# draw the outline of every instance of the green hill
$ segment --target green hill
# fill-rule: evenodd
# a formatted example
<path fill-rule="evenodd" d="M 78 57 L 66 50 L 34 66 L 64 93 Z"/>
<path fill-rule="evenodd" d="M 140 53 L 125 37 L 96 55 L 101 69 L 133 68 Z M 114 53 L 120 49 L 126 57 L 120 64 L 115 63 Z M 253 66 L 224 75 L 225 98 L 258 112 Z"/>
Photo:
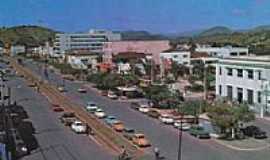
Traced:
<path fill-rule="evenodd" d="M 232 33 L 233 31 L 229 28 L 222 26 L 218 26 L 211 28 L 204 31 L 199 34 L 200 37 L 208 36 L 217 35 L 228 35 Z"/>
<path fill-rule="evenodd" d="M 44 44 L 44 42 L 49 41 L 53 39 L 56 32 L 50 29 L 44 27 L 36 26 L 14 26 L 16 27 L 4 28 L 6 27 L 0 28 L 0 41 L 11 44 L 23 44 L 29 46 L 33 46 L 37 45 Z"/>

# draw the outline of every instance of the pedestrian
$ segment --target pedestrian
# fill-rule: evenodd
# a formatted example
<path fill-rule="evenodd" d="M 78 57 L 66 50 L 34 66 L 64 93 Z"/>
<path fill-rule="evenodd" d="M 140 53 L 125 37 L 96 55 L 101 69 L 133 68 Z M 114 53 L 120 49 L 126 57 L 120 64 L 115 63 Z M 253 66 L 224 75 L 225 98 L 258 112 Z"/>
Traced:
<path fill-rule="evenodd" d="M 155 158 L 158 160 L 160 156 L 160 152 L 158 148 L 156 147 L 154 148 Z"/>

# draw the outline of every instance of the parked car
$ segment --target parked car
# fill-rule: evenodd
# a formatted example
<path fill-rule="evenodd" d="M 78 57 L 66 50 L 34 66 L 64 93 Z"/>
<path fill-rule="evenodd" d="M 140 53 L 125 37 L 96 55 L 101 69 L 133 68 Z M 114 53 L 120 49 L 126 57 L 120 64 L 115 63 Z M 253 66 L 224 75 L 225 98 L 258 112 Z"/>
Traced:
<path fill-rule="evenodd" d="M 59 92 L 65 92 L 67 90 L 62 86 L 60 86 L 57 88 Z"/>
<path fill-rule="evenodd" d="M 145 105 L 140 105 L 139 110 L 140 112 L 145 113 L 149 112 L 150 111 L 150 107 Z"/>
<path fill-rule="evenodd" d="M 116 117 L 114 116 L 107 116 L 104 120 L 106 124 L 110 125 L 110 127 L 113 123 L 117 121 Z"/>
<path fill-rule="evenodd" d="M 104 111 L 102 109 L 98 108 L 94 113 L 96 117 L 97 116 L 98 118 L 102 118 L 106 117 L 106 115 Z"/>
<path fill-rule="evenodd" d="M 131 104 L 131 108 L 135 110 L 139 110 L 139 106 L 140 107 L 138 103 L 136 102 L 132 102 Z"/>
<path fill-rule="evenodd" d="M 86 93 L 87 91 L 85 88 L 81 87 L 78 89 L 79 94 L 80 93 Z"/>
<path fill-rule="evenodd" d="M 70 126 L 73 122 L 75 122 L 77 118 L 76 117 L 74 113 L 72 112 L 66 112 L 60 117 L 60 121 L 66 126 Z"/>
<path fill-rule="evenodd" d="M 88 102 L 86 106 L 85 105 L 85 109 L 89 112 L 93 113 L 98 109 L 97 105 L 93 102 Z"/>
<path fill-rule="evenodd" d="M 174 119 L 170 116 L 167 114 L 162 114 L 162 116 L 161 114 L 159 118 L 160 120 L 160 121 L 166 124 L 173 124 L 174 123 Z"/>
<path fill-rule="evenodd" d="M 123 136 L 129 140 L 131 141 L 133 136 L 134 136 L 135 132 L 135 130 L 131 128 L 124 128 L 123 132 Z"/>
<path fill-rule="evenodd" d="M 74 121 L 71 125 L 71 128 L 74 132 L 79 134 L 86 133 L 87 133 L 87 128 L 86 124 L 85 124 L 78 120 Z"/>
<path fill-rule="evenodd" d="M 114 92 L 110 91 L 109 90 L 107 96 L 111 99 L 117 99 L 118 97 Z"/>
<path fill-rule="evenodd" d="M 151 145 L 147 139 L 145 138 L 144 134 L 134 134 L 134 136 L 132 138 L 132 142 L 136 145 L 140 147 L 147 147 L 151 146 Z"/>
<path fill-rule="evenodd" d="M 208 139 L 210 138 L 210 134 L 206 131 L 205 131 L 203 127 L 199 126 L 191 126 L 189 130 L 190 135 L 194 136 L 201 139 Z"/>
<path fill-rule="evenodd" d="M 191 127 L 192 126 L 188 123 L 183 123 L 182 121 L 182 130 L 185 131 L 189 130 Z M 178 120 L 174 122 L 174 127 L 178 129 L 181 129 L 181 120 Z"/>
<path fill-rule="evenodd" d="M 160 117 L 160 113 L 159 112 L 154 110 L 149 110 L 151 111 L 147 112 L 147 115 L 153 118 L 157 118 L 156 119 Z"/>
<path fill-rule="evenodd" d="M 124 124 L 120 121 L 116 121 L 112 123 L 112 127 L 115 131 L 120 132 L 122 132 L 124 129 Z"/>
<path fill-rule="evenodd" d="M 104 90 L 102 91 L 101 92 L 102 97 L 103 96 L 107 96 L 108 95 L 108 91 Z"/>
<path fill-rule="evenodd" d="M 246 128 L 242 129 L 243 132 L 245 136 L 253 137 L 257 139 L 263 139 L 267 138 L 266 132 L 261 130 L 259 127 L 255 126 L 251 125 L 253 126 L 247 126 Z"/>
<path fill-rule="evenodd" d="M 63 112 L 64 110 L 64 108 L 57 104 L 52 104 L 52 108 L 54 112 Z"/>
<path fill-rule="evenodd" d="M 66 80 L 73 81 L 75 80 L 73 76 L 71 75 L 63 75 L 62 78 Z"/>
<path fill-rule="evenodd" d="M 33 82 L 29 82 L 27 85 L 29 86 L 27 87 L 35 87 L 37 85 Z"/>

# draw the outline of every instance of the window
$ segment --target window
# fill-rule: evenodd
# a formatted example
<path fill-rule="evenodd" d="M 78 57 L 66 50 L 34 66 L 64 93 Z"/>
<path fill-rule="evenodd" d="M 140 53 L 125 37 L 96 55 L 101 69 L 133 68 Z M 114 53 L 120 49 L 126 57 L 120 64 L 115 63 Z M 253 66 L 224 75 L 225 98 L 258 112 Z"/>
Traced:
<path fill-rule="evenodd" d="M 247 100 L 248 104 L 253 104 L 254 103 L 253 98 L 253 90 L 248 89 L 247 92 Z"/>
<path fill-rule="evenodd" d="M 233 98 L 233 90 L 232 86 L 227 86 L 227 96 L 229 100 L 232 100 Z"/>
<path fill-rule="evenodd" d="M 243 99 L 243 88 L 237 88 L 237 101 L 240 103 L 242 103 Z"/>
<path fill-rule="evenodd" d="M 239 55 L 242 56 L 247 55 L 247 52 L 240 52 Z"/>
<path fill-rule="evenodd" d="M 223 68 L 219 67 L 219 75 L 222 75 L 222 69 Z"/>
<path fill-rule="evenodd" d="M 230 55 L 233 56 L 237 56 L 237 52 L 231 52 Z"/>
<path fill-rule="evenodd" d="M 251 79 L 255 78 L 254 77 L 253 72 L 253 70 L 247 70 L 248 74 L 248 78 Z"/>
<path fill-rule="evenodd" d="M 261 71 L 258 71 L 258 80 L 261 80 Z"/>
<path fill-rule="evenodd" d="M 233 75 L 233 71 L 232 68 L 227 68 L 227 75 L 232 76 Z"/>
<path fill-rule="evenodd" d="M 187 55 L 183 55 L 183 58 L 187 58 L 189 56 Z"/>
<path fill-rule="evenodd" d="M 173 55 L 173 58 L 178 58 L 178 55 Z"/>
<path fill-rule="evenodd" d="M 261 92 L 259 90 L 257 93 L 257 102 L 260 103 L 261 103 Z"/>
<path fill-rule="evenodd" d="M 219 85 L 219 94 L 221 97 L 222 93 L 222 85 Z"/>
<path fill-rule="evenodd" d="M 241 69 L 237 69 L 237 76 L 239 77 L 243 77 L 243 70 Z"/>

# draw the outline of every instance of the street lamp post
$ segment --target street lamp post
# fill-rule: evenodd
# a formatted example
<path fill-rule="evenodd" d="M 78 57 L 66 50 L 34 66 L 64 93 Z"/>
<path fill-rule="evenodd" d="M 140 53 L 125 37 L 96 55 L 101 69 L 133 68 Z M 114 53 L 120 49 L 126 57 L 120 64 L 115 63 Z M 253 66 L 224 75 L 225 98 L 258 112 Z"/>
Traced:
<path fill-rule="evenodd" d="M 181 113 L 180 123 L 180 127 L 178 133 L 179 133 L 178 136 L 179 141 L 178 146 L 178 159 L 176 160 L 182 160 L 182 126 L 183 116 Z M 179 111 L 181 111 L 181 105 L 179 108 Z"/>

